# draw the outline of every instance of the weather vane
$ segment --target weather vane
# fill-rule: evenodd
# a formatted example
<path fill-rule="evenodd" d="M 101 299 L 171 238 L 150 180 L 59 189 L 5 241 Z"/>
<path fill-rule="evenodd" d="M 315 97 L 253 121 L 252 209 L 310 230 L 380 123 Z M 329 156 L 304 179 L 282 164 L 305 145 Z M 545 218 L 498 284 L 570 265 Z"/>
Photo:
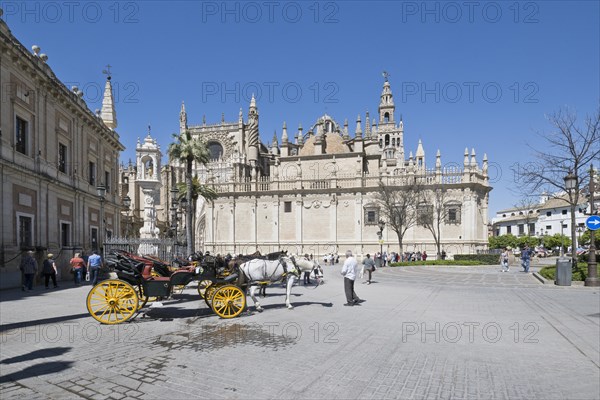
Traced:
<path fill-rule="evenodd" d="M 108 64 L 106 65 L 106 69 L 102 71 L 102 73 L 107 75 L 107 79 L 111 80 L 111 72 L 110 70 L 111 66 L 112 65 Z"/>
<path fill-rule="evenodd" d="M 382 74 L 386 82 L 388 81 L 388 77 L 391 76 L 388 72 L 384 70 Z"/>
<path fill-rule="evenodd" d="M 148 136 L 151 136 L 151 126 L 152 125 L 148 124 Z"/>

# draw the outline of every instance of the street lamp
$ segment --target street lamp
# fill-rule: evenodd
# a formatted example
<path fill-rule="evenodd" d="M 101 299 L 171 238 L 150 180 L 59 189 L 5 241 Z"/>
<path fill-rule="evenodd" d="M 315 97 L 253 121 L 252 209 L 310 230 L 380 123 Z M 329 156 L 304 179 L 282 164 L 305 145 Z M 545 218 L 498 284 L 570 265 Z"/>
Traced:
<path fill-rule="evenodd" d="M 578 198 L 576 191 L 576 196 L 570 196 L 571 204 L 570 203 L 571 213 L 571 229 L 572 251 L 571 250 L 572 267 L 576 266 L 576 242 L 575 209 L 576 205 L 574 199 Z M 572 173 L 572 171 L 568 171 L 570 172 L 564 178 L 565 186 L 569 193 L 573 190 L 577 190 L 578 186 L 578 179 L 577 175 Z"/>
<path fill-rule="evenodd" d="M 581 234 L 585 231 L 585 227 L 583 226 L 579 226 L 576 228 L 577 236 L 577 248 L 579 248 L 581 240 Z"/>
<path fill-rule="evenodd" d="M 101 183 L 97 186 L 97 194 L 99 198 L 100 202 L 100 236 L 98 246 L 99 244 L 99 249 L 102 248 L 104 240 L 105 233 L 104 230 L 105 229 L 104 224 L 104 203 L 106 191 L 106 187 Z"/>
<path fill-rule="evenodd" d="M 383 232 L 385 225 L 385 220 L 384 222 L 381 218 L 378 223 L 379 230 L 378 234 L 380 243 L 380 249 L 381 265 L 383 265 Z"/>
<path fill-rule="evenodd" d="M 129 227 L 130 219 L 129 215 L 130 213 L 131 199 L 128 195 L 124 197 L 122 201 L 124 206 L 126 210 L 126 238 L 130 237 L 129 236 Z"/>

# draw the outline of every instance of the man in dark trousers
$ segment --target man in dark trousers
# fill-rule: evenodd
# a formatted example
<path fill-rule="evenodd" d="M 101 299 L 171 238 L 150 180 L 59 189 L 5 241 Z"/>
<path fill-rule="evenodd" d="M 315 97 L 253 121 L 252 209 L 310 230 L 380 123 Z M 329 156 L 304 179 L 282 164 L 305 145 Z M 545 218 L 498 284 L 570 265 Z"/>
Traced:
<path fill-rule="evenodd" d="M 341 273 L 344 277 L 344 286 L 347 302 L 343 305 L 348 306 L 360 305 L 359 303 L 364 302 L 356 294 L 354 290 L 354 285 L 356 277 L 358 273 L 358 264 L 357 259 L 353 257 L 352 253 L 349 249 L 346 253 L 346 259 L 342 268 Z"/>

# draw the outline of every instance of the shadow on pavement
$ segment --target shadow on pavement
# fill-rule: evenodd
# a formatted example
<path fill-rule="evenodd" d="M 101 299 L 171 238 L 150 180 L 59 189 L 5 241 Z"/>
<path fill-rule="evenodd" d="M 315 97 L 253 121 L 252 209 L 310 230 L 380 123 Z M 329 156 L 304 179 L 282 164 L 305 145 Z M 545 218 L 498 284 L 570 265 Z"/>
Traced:
<path fill-rule="evenodd" d="M 0 364 L 9 364 L 32 360 L 40 358 L 43 358 L 59 356 L 66 353 L 71 350 L 71 347 L 56 347 L 58 348 L 36 350 L 32 352 L 0 361 Z"/>
<path fill-rule="evenodd" d="M 0 377 L 0 384 L 13 381 L 17 381 L 33 377 L 37 377 L 48 374 L 55 373 L 68 369 L 72 366 L 73 362 L 61 361 L 54 362 L 47 362 L 32 366 L 26 368 L 21 371 L 6 375 Z"/>
<path fill-rule="evenodd" d="M 32 326 L 48 324 L 56 323 L 79 319 L 81 318 L 90 317 L 90 313 L 84 313 L 69 315 L 58 317 L 40 319 L 36 320 L 19 322 L 0 325 L 0 333 L 14 329 L 17 329 Z"/>

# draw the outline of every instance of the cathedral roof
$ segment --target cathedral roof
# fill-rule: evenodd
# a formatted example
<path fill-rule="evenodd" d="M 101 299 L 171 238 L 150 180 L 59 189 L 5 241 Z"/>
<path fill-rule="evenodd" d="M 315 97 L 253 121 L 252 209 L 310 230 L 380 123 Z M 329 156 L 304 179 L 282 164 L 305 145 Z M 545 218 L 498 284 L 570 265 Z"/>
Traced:
<path fill-rule="evenodd" d="M 322 142 L 323 154 L 329 154 L 350 153 L 348 146 L 344 143 L 344 139 L 338 134 L 334 132 L 324 134 L 324 139 Z M 311 135 L 306 141 L 303 146 L 299 153 L 300 156 L 314 155 L 315 142 L 317 139 L 317 135 Z"/>

